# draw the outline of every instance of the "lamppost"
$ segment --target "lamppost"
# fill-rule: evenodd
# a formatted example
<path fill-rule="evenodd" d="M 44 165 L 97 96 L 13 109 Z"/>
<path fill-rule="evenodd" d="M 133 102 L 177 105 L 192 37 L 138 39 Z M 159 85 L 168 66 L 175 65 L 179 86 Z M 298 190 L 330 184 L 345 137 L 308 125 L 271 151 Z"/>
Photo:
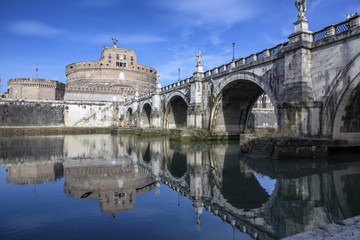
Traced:
<path fill-rule="evenodd" d="M 178 70 L 178 81 L 180 81 L 180 67 Z"/>
<path fill-rule="evenodd" d="M 236 60 L 235 59 L 234 48 L 235 50 L 235 43 L 234 42 L 232 43 L 233 49 L 233 57 L 232 61 Z"/>

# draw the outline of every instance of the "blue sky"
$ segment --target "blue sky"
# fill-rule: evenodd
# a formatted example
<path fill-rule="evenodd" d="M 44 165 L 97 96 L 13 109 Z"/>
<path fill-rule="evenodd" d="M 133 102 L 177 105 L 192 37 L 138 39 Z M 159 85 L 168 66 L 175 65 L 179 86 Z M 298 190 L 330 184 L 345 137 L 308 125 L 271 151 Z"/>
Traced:
<path fill-rule="evenodd" d="M 118 47 L 134 49 L 138 57 L 138 63 L 153 67 L 160 73 L 163 86 L 178 81 L 178 69 L 181 69 L 181 79 L 191 76 L 195 69 L 195 56 L 198 51 L 202 51 L 204 69 L 207 70 L 231 61 L 232 57 L 232 43 L 235 42 L 235 57 L 245 57 L 287 41 L 297 17 L 297 10 L 294 4 L 295 0 L 126 0 L 0 0 L 0 64 L 1 92 L 7 91 L 7 79 L 20 77 L 31 78 L 36 77 L 36 62 L 38 62 L 40 78 L 57 80 L 66 83 L 65 66 L 78 61 L 99 60 L 103 45 L 112 46 L 111 36 L 119 40 Z M 315 31 L 344 20 L 347 13 L 360 12 L 360 0 L 308 0 L 308 9 L 306 16 L 309 21 L 309 30 Z"/>

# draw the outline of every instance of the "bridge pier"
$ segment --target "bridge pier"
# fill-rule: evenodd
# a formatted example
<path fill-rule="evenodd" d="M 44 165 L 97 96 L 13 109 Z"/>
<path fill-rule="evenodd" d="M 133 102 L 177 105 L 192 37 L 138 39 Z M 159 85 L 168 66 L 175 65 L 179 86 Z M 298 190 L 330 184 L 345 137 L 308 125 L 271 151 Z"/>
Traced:
<path fill-rule="evenodd" d="M 280 120 L 280 130 L 285 133 L 289 136 L 320 136 L 320 116 L 322 108 L 321 102 L 291 102 L 289 103 L 284 103 L 279 107 L 278 112 L 278 117 Z"/>
<path fill-rule="evenodd" d="M 196 68 L 196 70 L 193 75 L 193 81 L 191 82 L 190 89 L 190 103 L 188 107 L 187 116 L 187 126 L 200 129 L 203 128 L 203 84 L 202 82 L 204 78 L 204 74 L 203 67 L 202 65 L 198 64 Z"/>
<path fill-rule="evenodd" d="M 284 81 L 282 90 L 279 96 L 279 105 L 278 110 L 279 125 L 282 132 L 297 136 L 320 136 L 320 117 L 322 105 L 321 102 L 314 101 L 314 92 L 311 69 L 312 69 L 312 51 L 311 51 L 313 40 L 312 32 L 308 30 L 308 21 L 305 19 L 301 19 L 294 23 L 295 27 L 294 33 L 289 36 L 289 43 L 284 49 Z"/>
<path fill-rule="evenodd" d="M 161 88 L 161 84 L 159 80 L 157 81 L 155 93 L 152 98 L 153 108 L 152 106 L 151 119 L 151 127 L 156 128 L 161 128 L 163 125 L 163 120 L 162 122 L 163 116 L 161 109 L 161 94 L 160 96 Z"/>

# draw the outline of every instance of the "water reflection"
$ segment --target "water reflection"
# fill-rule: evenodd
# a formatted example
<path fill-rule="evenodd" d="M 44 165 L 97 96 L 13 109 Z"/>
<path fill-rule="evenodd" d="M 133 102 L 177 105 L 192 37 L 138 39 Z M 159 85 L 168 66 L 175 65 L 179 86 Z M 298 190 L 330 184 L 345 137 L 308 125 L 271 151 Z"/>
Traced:
<path fill-rule="evenodd" d="M 240 231 L 247 233 L 256 239 L 276 239 L 322 226 L 360 214 L 360 191 L 356 183 L 360 181 L 360 163 L 330 164 L 326 162 L 303 161 L 299 162 L 274 161 L 266 159 L 249 159 L 239 155 L 238 143 L 214 144 L 201 143 L 185 145 L 163 139 L 141 139 L 134 136 L 90 135 L 68 135 L 70 136 L 19 138 L 0 138 L 0 164 L 7 167 L 6 183 L 15 184 L 39 184 L 65 177 L 64 193 L 76 199 L 98 199 L 102 213 L 109 214 L 128 211 L 134 208 L 137 195 L 156 189 L 160 195 L 158 187 L 162 183 L 191 200 L 196 216 L 196 224 L 200 228 L 205 209 Z"/>
<path fill-rule="evenodd" d="M 154 179 L 141 171 L 137 171 L 131 161 L 110 161 L 86 160 L 81 162 L 73 161 L 64 161 L 64 168 L 65 181 L 64 188 L 64 193 L 69 194 L 73 197 L 78 198 L 99 199 L 101 210 L 106 214 L 126 211 L 130 210 L 134 207 L 136 195 L 139 194 L 151 191 L 156 183 Z"/>

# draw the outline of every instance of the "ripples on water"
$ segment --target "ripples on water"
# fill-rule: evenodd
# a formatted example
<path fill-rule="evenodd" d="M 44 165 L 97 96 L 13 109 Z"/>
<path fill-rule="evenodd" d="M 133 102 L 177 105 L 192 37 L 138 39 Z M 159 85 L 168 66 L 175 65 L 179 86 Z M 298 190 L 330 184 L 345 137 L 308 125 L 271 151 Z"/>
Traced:
<path fill-rule="evenodd" d="M 325 161 L 275 161 L 267 159 L 252 159 L 239 155 L 239 143 L 229 142 L 220 144 L 210 143 L 202 143 L 182 144 L 159 138 L 154 139 L 131 136 L 96 135 L 66 135 L 68 136 L 0 138 L 0 239 L 277 239 L 322 226 L 360 214 L 360 190 L 357 184 L 360 180 L 360 166 L 359 162 L 329 163 Z"/>

